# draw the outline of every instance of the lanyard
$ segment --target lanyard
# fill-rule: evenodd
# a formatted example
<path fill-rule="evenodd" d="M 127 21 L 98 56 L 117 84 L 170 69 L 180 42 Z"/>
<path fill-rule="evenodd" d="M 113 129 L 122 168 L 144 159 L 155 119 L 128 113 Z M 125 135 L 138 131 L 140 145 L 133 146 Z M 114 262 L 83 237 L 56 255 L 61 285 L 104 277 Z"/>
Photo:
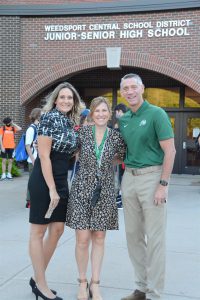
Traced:
<path fill-rule="evenodd" d="M 100 167 L 102 158 L 102 156 L 105 144 L 106 138 L 107 138 L 108 128 L 106 128 L 103 138 L 100 145 L 98 147 L 96 140 L 96 130 L 94 125 L 92 128 L 92 130 L 93 134 L 95 143 L 95 153 L 98 164 L 99 168 Z"/>

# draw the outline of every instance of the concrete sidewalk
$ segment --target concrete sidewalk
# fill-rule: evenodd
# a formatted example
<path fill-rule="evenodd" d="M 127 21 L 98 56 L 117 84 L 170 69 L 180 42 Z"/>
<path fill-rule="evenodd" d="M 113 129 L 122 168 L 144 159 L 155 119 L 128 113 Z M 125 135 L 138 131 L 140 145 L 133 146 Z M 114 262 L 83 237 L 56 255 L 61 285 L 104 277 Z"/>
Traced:
<path fill-rule="evenodd" d="M 173 175 L 171 180 L 170 193 L 168 204 L 167 252 L 167 260 L 166 283 L 163 300 L 177 300 L 200 299 L 200 185 L 200 176 L 180 175 Z M 13 180 L 0 182 L 0 296 L 0 300 L 32 300 L 36 298 L 31 292 L 28 282 L 32 274 L 32 269 L 28 253 L 29 226 L 28 219 L 29 209 L 25 209 L 25 195 L 28 176 L 25 172 L 22 177 Z M 105 256 L 101 279 L 101 285 L 102 295 L 104 300 L 117 300 L 133 291 L 134 287 L 134 279 L 133 270 L 127 252 L 125 235 L 124 231 L 123 210 L 119 210 L 120 222 L 120 230 L 108 232 L 107 235 Z M 57 290 L 59 295 L 65 300 L 69 299 L 76 300 L 77 284 L 77 275 L 74 254 L 75 237 L 74 232 L 66 227 L 55 254 L 47 271 L 47 278 L 50 287 Z M 88 272 L 88 278 L 90 278 L 90 272 Z"/>

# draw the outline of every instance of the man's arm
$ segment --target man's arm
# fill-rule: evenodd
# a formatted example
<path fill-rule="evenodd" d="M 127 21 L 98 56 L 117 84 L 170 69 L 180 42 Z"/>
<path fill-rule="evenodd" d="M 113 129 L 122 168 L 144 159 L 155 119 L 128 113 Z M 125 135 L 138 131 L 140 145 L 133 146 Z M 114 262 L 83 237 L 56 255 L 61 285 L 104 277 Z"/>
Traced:
<path fill-rule="evenodd" d="M 160 141 L 160 145 L 164 153 L 163 167 L 162 169 L 161 180 L 164 180 L 168 182 L 170 178 L 170 176 L 172 172 L 176 152 L 174 142 L 174 138 L 171 138 L 166 140 Z M 164 186 L 160 184 L 159 184 L 155 194 L 155 198 L 154 201 L 156 205 L 166 202 L 166 201 L 168 194 L 168 186 Z"/>
<path fill-rule="evenodd" d="M 167 140 L 161 141 L 160 140 L 160 145 L 164 153 L 163 167 L 162 172 L 161 179 L 168 180 L 169 180 L 170 176 L 171 175 L 174 163 L 175 156 L 176 152 L 174 142 L 174 138 L 172 138 Z"/>

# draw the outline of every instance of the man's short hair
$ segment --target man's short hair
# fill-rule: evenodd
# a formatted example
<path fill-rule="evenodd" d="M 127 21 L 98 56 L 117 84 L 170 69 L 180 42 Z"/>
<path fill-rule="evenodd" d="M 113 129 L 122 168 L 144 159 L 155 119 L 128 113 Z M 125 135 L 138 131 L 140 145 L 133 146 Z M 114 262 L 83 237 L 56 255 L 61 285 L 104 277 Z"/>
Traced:
<path fill-rule="evenodd" d="M 139 75 L 132 73 L 128 73 L 130 74 L 127 74 L 123 77 L 121 78 L 120 87 L 121 89 L 123 80 L 127 79 L 132 78 L 136 81 L 137 84 L 142 85 L 143 85 L 143 83 L 141 77 Z"/>
<path fill-rule="evenodd" d="M 119 104 L 115 106 L 114 111 L 118 111 L 121 110 L 124 114 L 127 110 L 127 108 L 125 104 L 121 103 L 119 103 Z"/>

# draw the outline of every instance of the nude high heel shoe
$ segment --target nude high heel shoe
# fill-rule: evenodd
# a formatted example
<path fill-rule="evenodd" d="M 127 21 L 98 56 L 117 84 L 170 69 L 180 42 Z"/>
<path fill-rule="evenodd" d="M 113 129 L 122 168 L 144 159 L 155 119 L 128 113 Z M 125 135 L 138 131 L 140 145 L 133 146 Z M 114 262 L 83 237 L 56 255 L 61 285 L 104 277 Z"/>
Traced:
<path fill-rule="evenodd" d="M 103 299 L 100 294 L 98 295 L 93 294 L 93 290 L 91 288 L 92 285 L 99 285 L 100 283 L 99 279 L 98 281 L 95 281 L 91 279 L 91 281 L 89 287 L 89 294 L 92 299 L 93 300 L 103 300 Z"/>
<path fill-rule="evenodd" d="M 88 286 L 88 282 L 87 279 L 77 279 L 79 283 L 79 288 L 81 284 L 86 283 L 86 285 L 84 293 L 81 294 L 80 292 L 80 288 L 79 290 L 77 298 L 77 300 L 88 300 L 89 298 Z"/>

